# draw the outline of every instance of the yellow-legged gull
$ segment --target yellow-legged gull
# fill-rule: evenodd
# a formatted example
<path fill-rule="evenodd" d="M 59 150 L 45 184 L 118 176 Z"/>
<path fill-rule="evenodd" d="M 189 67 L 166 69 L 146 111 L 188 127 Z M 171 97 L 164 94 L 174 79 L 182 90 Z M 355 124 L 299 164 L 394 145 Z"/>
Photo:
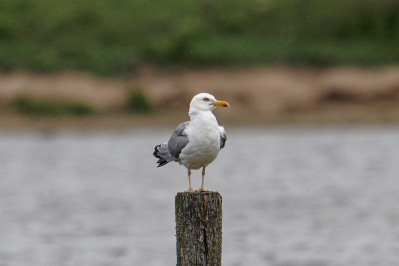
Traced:
<path fill-rule="evenodd" d="M 224 148 L 227 137 L 224 128 L 218 125 L 216 118 L 212 112 L 217 106 L 226 107 L 230 106 L 226 101 L 217 101 L 213 95 L 206 93 L 200 93 L 193 97 L 189 110 L 190 121 L 182 123 L 178 126 L 168 141 L 156 146 L 153 154 L 157 159 L 158 167 L 162 166 L 172 161 L 174 161 L 184 165 L 188 170 L 189 187 L 188 192 L 194 191 L 191 185 L 191 170 L 196 170 L 202 168 L 202 185 L 200 191 L 205 191 L 204 184 L 205 168 L 216 159 L 220 149 Z"/>

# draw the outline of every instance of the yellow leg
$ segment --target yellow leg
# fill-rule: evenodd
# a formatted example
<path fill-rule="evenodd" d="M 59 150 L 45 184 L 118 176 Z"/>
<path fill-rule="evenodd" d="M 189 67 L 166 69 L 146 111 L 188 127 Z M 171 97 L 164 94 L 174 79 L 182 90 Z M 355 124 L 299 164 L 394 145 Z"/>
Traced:
<path fill-rule="evenodd" d="M 203 167 L 202 172 L 202 185 L 200 190 L 197 191 L 202 192 L 208 191 L 206 189 L 205 191 L 204 184 L 205 171 L 205 167 Z"/>
<path fill-rule="evenodd" d="M 190 169 L 188 169 L 188 173 L 189 185 L 189 189 L 186 191 L 184 192 L 194 192 L 194 191 L 191 185 L 191 173 Z"/>

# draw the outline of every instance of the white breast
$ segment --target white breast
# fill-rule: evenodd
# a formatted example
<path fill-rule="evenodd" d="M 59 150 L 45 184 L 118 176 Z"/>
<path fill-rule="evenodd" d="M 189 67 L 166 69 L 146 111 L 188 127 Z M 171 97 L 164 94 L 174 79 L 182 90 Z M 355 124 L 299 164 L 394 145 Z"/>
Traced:
<path fill-rule="evenodd" d="M 180 155 L 180 159 L 183 165 L 184 165 L 189 169 L 198 169 L 202 167 L 205 167 L 215 160 L 219 152 L 220 148 L 220 138 L 219 127 L 217 123 L 216 119 L 210 111 L 209 113 L 210 115 L 198 117 L 192 121 L 191 121 L 189 126 L 185 132 L 188 136 L 189 142 L 185 148 L 182 151 Z"/>

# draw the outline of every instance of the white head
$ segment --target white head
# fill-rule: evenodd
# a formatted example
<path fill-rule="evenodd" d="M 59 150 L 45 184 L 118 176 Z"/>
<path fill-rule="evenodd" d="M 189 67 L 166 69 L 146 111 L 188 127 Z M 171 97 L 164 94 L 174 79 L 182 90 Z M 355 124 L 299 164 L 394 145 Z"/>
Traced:
<path fill-rule="evenodd" d="M 225 107 L 229 107 L 228 103 L 224 101 L 218 101 L 213 95 L 206 93 L 201 93 L 194 96 L 190 104 L 190 107 L 189 112 L 190 116 L 198 112 L 205 111 L 213 111 L 216 107 L 220 106 Z"/>

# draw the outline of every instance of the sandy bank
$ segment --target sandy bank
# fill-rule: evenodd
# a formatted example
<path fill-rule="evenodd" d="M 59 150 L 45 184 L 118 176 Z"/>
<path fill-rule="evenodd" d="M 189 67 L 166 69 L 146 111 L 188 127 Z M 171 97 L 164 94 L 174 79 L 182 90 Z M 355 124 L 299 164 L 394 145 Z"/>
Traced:
<path fill-rule="evenodd" d="M 88 124 L 110 126 L 124 125 L 130 123 L 141 125 L 150 125 L 154 123 L 167 124 L 186 119 L 188 103 L 193 95 L 199 92 L 210 92 L 220 99 L 228 101 L 231 105 L 230 110 L 217 111 L 218 117 L 226 123 L 239 124 L 246 123 L 255 124 L 304 122 L 308 123 L 399 122 L 399 66 L 389 66 L 377 68 L 356 68 L 352 67 L 320 69 L 281 67 L 245 68 L 200 70 L 157 71 L 148 67 L 131 77 L 109 78 L 96 77 L 80 73 L 60 73 L 52 75 L 43 75 L 28 73 L 0 73 L 0 103 L 5 111 L 0 116 L 3 127 L 18 125 L 27 125 L 40 123 L 73 125 Z M 32 95 L 53 101 L 72 100 L 86 103 L 100 110 L 104 114 L 81 119 L 75 118 L 27 118 L 16 114 L 6 108 L 19 95 Z M 127 92 L 132 89 L 142 89 L 158 111 L 149 116 L 127 115 L 122 112 Z"/>

